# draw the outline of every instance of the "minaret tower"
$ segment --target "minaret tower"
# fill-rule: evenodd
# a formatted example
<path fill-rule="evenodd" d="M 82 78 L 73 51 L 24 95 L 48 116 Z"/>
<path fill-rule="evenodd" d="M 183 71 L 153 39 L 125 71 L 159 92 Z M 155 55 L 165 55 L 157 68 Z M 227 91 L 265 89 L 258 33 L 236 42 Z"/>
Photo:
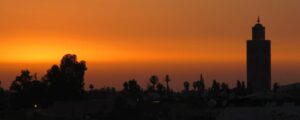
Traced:
<path fill-rule="evenodd" d="M 251 93 L 264 92 L 269 92 L 271 89 L 271 44 L 270 40 L 266 40 L 265 37 L 265 27 L 260 23 L 260 19 L 258 16 L 257 22 L 252 29 L 252 40 L 248 40 L 247 43 L 247 81 L 248 89 Z"/>

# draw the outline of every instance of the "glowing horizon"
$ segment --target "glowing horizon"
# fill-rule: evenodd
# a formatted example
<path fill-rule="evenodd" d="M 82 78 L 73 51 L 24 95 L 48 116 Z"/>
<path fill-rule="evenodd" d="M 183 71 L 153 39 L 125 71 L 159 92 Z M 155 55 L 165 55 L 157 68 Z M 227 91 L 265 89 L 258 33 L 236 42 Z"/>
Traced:
<path fill-rule="evenodd" d="M 63 55 L 68 54 L 75 54 L 83 60 L 91 62 L 203 62 L 232 61 L 230 62 L 239 61 L 245 61 L 245 49 L 240 47 L 243 45 L 239 45 L 238 47 L 241 51 L 226 50 L 222 51 L 214 51 L 212 46 L 219 47 L 223 46 L 216 46 L 211 43 L 207 43 L 209 44 L 204 46 L 207 48 L 202 47 L 195 51 L 191 51 L 191 49 L 183 50 L 177 50 L 171 46 L 167 46 L 162 49 L 163 45 L 157 46 L 157 48 L 166 51 L 150 50 L 146 50 L 142 48 L 135 48 L 131 49 L 128 47 L 134 47 L 134 45 L 128 45 L 124 47 L 117 46 L 111 47 L 103 45 L 101 46 L 99 42 L 88 43 L 77 40 L 69 40 L 57 38 L 27 38 L 23 39 L 19 38 L 20 39 L 12 39 L 2 42 L 1 48 L 1 52 L 2 58 L 0 61 L 0 63 L 32 63 L 36 62 L 40 63 L 47 62 L 56 62 L 60 60 Z M 288 53 L 278 52 L 282 49 L 274 48 L 272 50 L 272 61 L 275 62 L 285 61 L 286 62 L 296 62 L 300 60 L 300 56 L 296 56 L 292 59 L 287 59 L 289 55 L 290 57 L 296 53 Z M 195 49 L 194 46 L 191 46 L 192 49 Z M 168 49 L 173 49 L 173 51 L 167 50 Z M 200 51 L 201 49 L 207 51 Z M 116 47 L 120 47 L 119 49 Z"/>

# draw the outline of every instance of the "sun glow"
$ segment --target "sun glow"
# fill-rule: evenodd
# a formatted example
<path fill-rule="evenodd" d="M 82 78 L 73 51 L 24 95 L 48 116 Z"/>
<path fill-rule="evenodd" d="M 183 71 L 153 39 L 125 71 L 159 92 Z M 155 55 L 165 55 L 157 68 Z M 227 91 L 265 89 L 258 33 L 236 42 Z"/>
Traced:
<path fill-rule="evenodd" d="M 1 49 L 1 53 L 2 57 L 1 62 L 52 62 L 60 60 L 63 55 L 69 53 L 76 54 L 81 57 L 79 58 L 82 59 L 87 59 L 91 61 L 98 60 L 96 57 L 101 55 L 102 57 L 100 60 L 107 60 L 112 56 L 107 54 L 112 54 L 110 53 L 104 54 L 99 51 L 107 51 L 105 50 L 95 49 L 96 45 L 91 45 L 91 43 L 86 43 L 79 40 L 75 40 L 58 38 L 19 38 L 15 39 L 11 39 L 3 40 L 2 44 L 0 45 Z"/>

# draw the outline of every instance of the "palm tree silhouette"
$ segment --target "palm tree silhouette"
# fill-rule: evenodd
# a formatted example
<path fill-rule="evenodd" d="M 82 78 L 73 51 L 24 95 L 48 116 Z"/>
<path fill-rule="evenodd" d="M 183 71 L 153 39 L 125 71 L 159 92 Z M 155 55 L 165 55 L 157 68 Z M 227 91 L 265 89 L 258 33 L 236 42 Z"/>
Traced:
<path fill-rule="evenodd" d="M 169 83 L 171 80 L 169 76 L 170 75 L 166 75 L 165 79 L 167 91 L 168 93 L 170 91 L 169 84 Z"/>
<path fill-rule="evenodd" d="M 150 81 L 152 85 L 152 89 L 155 90 L 155 87 L 159 80 L 157 76 L 153 75 L 152 77 L 151 75 Z"/>

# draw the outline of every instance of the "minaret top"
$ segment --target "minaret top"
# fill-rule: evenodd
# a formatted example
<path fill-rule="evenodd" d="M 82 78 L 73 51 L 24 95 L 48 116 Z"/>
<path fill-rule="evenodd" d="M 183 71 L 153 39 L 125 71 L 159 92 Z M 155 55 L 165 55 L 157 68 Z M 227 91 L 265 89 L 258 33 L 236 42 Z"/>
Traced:
<path fill-rule="evenodd" d="M 257 22 L 254 27 L 257 27 L 264 28 L 264 27 L 261 23 L 260 17 L 258 15 Z"/>
<path fill-rule="evenodd" d="M 260 18 L 258 15 L 257 22 L 252 29 L 252 40 L 265 40 L 265 28 L 260 22 Z"/>

